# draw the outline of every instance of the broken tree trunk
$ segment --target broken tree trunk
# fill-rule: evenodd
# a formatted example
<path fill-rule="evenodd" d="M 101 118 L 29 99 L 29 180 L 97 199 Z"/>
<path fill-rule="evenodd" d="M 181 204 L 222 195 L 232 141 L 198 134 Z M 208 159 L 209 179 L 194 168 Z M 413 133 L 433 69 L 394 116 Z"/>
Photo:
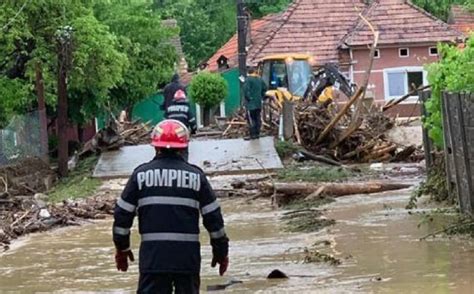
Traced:
<path fill-rule="evenodd" d="M 365 89 L 362 85 L 353 96 L 344 106 L 339 112 L 331 121 L 326 127 L 320 135 L 316 141 L 316 144 L 320 144 L 326 137 L 329 133 L 342 118 L 347 112 L 350 108 L 359 98 L 365 91 Z"/>
<path fill-rule="evenodd" d="M 370 29 L 373 35 L 373 42 L 370 49 L 369 58 L 369 65 L 365 73 L 365 76 L 361 87 L 363 90 L 362 94 L 355 107 L 355 110 L 352 116 L 352 120 L 348 130 L 356 130 L 358 125 L 359 127 L 363 123 L 363 119 L 362 114 L 365 107 L 363 102 L 365 97 L 367 88 L 370 80 L 370 77 L 373 66 L 377 44 L 379 39 L 379 32 L 375 30 L 373 26 L 368 19 L 363 16 L 362 11 L 359 16 L 367 25 Z"/>
<path fill-rule="evenodd" d="M 279 205 L 285 204 L 293 200 L 303 199 L 317 191 L 317 195 L 336 197 L 359 194 L 369 194 L 409 188 L 411 185 L 402 183 L 398 183 L 375 181 L 370 182 L 356 183 L 316 183 L 318 184 L 310 183 L 275 183 L 272 188 L 275 190 L 277 195 L 276 202 Z"/>
<path fill-rule="evenodd" d="M 428 86 L 424 86 L 417 88 L 419 89 L 415 89 L 407 94 L 395 100 L 393 100 L 388 103 L 382 107 L 382 111 L 384 112 L 388 110 L 406 100 L 412 96 L 417 94 L 420 91 L 422 91 L 430 88 L 430 85 L 426 85 Z"/>

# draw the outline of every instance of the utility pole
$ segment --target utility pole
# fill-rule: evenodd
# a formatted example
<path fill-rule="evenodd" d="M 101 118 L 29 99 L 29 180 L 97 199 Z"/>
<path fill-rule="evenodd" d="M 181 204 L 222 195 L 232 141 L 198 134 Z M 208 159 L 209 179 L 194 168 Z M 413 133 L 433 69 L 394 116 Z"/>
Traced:
<path fill-rule="evenodd" d="M 67 85 L 67 78 L 72 62 L 72 35 L 73 31 L 71 26 L 65 26 L 56 32 L 58 55 L 58 134 L 58 167 L 60 176 L 64 177 L 68 175 L 68 140 L 67 136 L 68 126 L 68 108 Z"/>
<path fill-rule="evenodd" d="M 239 69 L 240 91 L 240 101 L 242 106 L 244 101 L 243 96 L 243 86 L 247 73 L 247 67 L 246 63 L 247 59 L 246 40 L 247 39 L 246 28 L 247 17 L 245 11 L 245 7 L 244 0 L 237 0 L 237 14 L 238 36 L 238 59 Z"/>

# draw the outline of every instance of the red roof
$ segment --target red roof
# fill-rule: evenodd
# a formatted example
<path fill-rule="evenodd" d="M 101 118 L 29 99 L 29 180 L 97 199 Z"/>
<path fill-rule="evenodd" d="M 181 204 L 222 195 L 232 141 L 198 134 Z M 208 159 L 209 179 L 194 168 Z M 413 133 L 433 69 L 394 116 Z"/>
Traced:
<path fill-rule="evenodd" d="M 379 33 L 379 45 L 388 45 L 406 43 L 431 43 L 455 41 L 462 38 L 461 34 L 455 30 L 450 28 L 449 25 L 407 1 L 395 0 L 382 0 L 378 1 L 374 1 L 367 10 L 363 13 L 365 16 Z M 373 35 L 366 23 L 361 18 L 354 29 L 347 35 L 343 41 L 346 45 L 353 46 L 361 46 L 373 43 Z"/>
<path fill-rule="evenodd" d="M 465 8 L 459 5 L 453 5 L 451 8 L 451 14 L 450 12 L 449 22 L 451 25 L 451 27 L 463 33 L 467 34 L 471 32 L 474 32 L 474 13 L 469 11 Z"/>
<path fill-rule="evenodd" d="M 386 45 L 426 43 L 433 44 L 440 42 L 455 41 L 462 38 L 461 34 L 442 21 L 405 0 L 373 0 L 370 5 L 364 4 L 369 1 L 355 0 L 294 0 L 287 10 L 277 17 L 273 17 L 261 23 L 257 21 L 252 23 L 252 34 L 257 35 L 248 53 L 248 64 L 255 64 L 266 56 L 275 54 L 296 53 L 308 54 L 314 57 L 315 64 L 322 64 L 330 62 L 337 63 L 340 59 L 340 48 L 344 46 L 359 46 L 371 44 L 373 39 L 372 34 L 367 26 L 359 16 L 360 12 L 367 17 L 380 33 L 379 44 Z M 210 70 L 217 70 L 216 60 L 223 55 L 228 58 L 230 67 L 237 66 L 237 39 L 235 35 L 231 40 L 220 49 L 208 62 Z M 258 23 L 262 29 L 255 29 Z"/>
<path fill-rule="evenodd" d="M 338 52 L 337 47 L 343 37 L 355 23 L 358 18 L 358 12 L 366 6 L 361 1 L 349 0 L 295 0 L 291 6 L 287 9 L 279 20 L 275 21 L 272 32 L 267 37 L 265 42 L 255 48 L 250 53 L 249 58 L 252 63 L 255 63 L 266 55 L 286 53 L 301 53 L 308 54 L 313 56 L 316 64 L 323 64 L 329 62 L 337 62 L 338 58 Z"/>
<path fill-rule="evenodd" d="M 208 65 L 207 69 L 211 71 L 217 71 L 218 69 L 217 61 L 221 56 L 225 56 L 228 60 L 228 63 L 231 68 L 238 65 L 238 53 L 237 34 L 236 34 L 224 45 L 207 61 Z M 278 17 L 278 15 L 272 14 L 260 19 L 254 20 L 251 23 L 251 39 L 253 44 L 261 43 L 263 38 L 269 33 L 266 27 L 271 21 Z"/>

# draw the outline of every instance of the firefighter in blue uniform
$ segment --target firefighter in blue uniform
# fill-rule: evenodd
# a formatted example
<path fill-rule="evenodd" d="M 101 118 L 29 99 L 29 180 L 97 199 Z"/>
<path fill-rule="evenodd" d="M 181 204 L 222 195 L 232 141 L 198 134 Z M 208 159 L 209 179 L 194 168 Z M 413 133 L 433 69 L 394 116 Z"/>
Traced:
<path fill-rule="evenodd" d="M 169 104 L 165 112 L 165 119 L 172 119 L 177 120 L 181 122 L 186 125 L 186 127 L 190 130 L 191 134 L 196 134 L 197 129 L 196 119 L 192 111 L 188 100 L 187 99 L 186 94 L 183 90 L 178 90 L 175 94 L 173 100 Z"/>
<path fill-rule="evenodd" d="M 221 210 L 214 193 L 205 175 L 199 168 L 186 162 L 180 154 L 189 144 L 189 132 L 184 124 L 175 120 L 164 120 L 155 127 L 152 136 L 152 144 L 156 150 L 156 157 L 151 161 L 142 165 L 135 169 L 116 205 L 114 216 L 113 239 L 116 249 L 115 257 L 117 269 L 121 271 L 128 271 L 128 260 L 135 261 L 130 246 L 130 231 L 135 215 L 138 214 L 138 223 L 141 240 L 139 262 L 139 270 L 140 274 L 137 293 L 173 293 L 173 288 L 176 293 L 199 293 L 200 279 L 200 266 L 201 262 L 199 236 L 199 215 L 203 215 L 203 223 L 210 235 L 213 256 L 211 264 L 213 268 L 219 263 L 219 272 L 222 276 L 228 268 L 228 239 L 225 232 Z"/>

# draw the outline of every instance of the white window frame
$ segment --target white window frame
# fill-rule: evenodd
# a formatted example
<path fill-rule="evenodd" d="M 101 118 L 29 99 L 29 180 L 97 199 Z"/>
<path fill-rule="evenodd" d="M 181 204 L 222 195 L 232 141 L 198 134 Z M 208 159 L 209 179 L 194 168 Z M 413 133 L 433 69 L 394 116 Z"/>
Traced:
<path fill-rule="evenodd" d="M 380 49 L 375 49 L 375 53 L 376 51 L 377 55 L 374 54 L 374 59 L 380 59 L 381 55 Z"/>
<path fill-rule="evenodd" d="M 433 56 L 437 57 L 438 55 L 438 48 L 435 46 L 431 47 L 429 47 L 428 50 L 429 56 Z M 432 49 L 436 49 L 437 54 L 436 52 L 436 54 L 432 54 L 431 51 Z"/>
<path fill-rule="evenodd" d="M 404 95 L 398 96 L 390 96 L 389 90 L 388 75 L 390 73 L 405 73 L 404 78 L 404 93 L 409 93 L 408 82 L 408 72 L 423 72 L 423 86 L 428 85 L 427 76 L 427 71 L 421 66 L 410 66 L 408 67 L 404 67 L 388 68 L 383 70 L 384 88 L 384 92 L 385 100 L 398 99 Z M 402 104 L 412 104 L 418 100 L 418 96 L 415 95 L 402 102 Z"/>
<path fill-rule="evenodd" d="M 402 58 L 408 58 L 410 56 L 410 52 L 409 48 L 399 48 L 399 57 Z M 402 56 L 401 53 L 402 50 L 407 50 L 407 54 L 406 56 Z"/>

